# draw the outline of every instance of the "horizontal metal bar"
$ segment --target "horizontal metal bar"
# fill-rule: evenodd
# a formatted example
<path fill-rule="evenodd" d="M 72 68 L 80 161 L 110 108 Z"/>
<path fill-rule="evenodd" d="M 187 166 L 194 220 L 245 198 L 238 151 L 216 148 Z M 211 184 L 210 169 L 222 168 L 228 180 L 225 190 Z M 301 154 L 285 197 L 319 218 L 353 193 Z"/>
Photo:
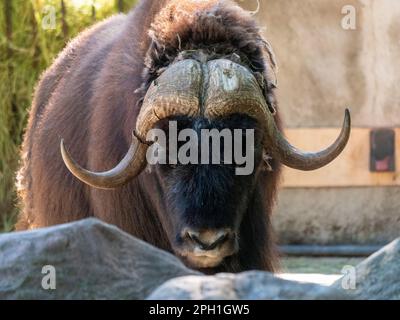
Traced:
<path fill-rule="evenodd" d="M 304 256 L 337 257 L 365 257 L 370 255 L 382 248 L 382 246 L 378 245 L 331 245 L 327 246 L 323 245 L 284 245 L 279 247 L 280 253 L 287 256 Z"/>

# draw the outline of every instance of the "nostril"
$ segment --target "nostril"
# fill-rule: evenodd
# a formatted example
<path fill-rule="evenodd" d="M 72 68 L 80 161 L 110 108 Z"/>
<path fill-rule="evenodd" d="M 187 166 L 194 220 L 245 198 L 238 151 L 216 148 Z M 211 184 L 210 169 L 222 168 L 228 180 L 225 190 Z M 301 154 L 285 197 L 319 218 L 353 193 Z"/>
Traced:
<path fill-rule="evenodd" d="M 188 232 L 188 235 L 191 240 L 199 245 L 203 250 L 203 248 L 205 245 L 206 244 L 202 243 L 197 234 L 193 232 Z"/>
<path fill-rule="evenodd" d="M 203 250 L 213 250 L 228 240 L 229 236 L 229 232 L 224 230 L 224 231 L 218 230 L 220 231 L 207 231 L 201 232 L 191 231 L 187 231 L 187 234 L 190 239 L 195 243 Z"/>
<path fill-rule="evenodd" d="M 228 238 L 228 234 L 226 233 L 222 235 L 215 241 L 215 242 L 211 244 L 205 249 L 203 250 L 212 250 L 223 244 Z"/>

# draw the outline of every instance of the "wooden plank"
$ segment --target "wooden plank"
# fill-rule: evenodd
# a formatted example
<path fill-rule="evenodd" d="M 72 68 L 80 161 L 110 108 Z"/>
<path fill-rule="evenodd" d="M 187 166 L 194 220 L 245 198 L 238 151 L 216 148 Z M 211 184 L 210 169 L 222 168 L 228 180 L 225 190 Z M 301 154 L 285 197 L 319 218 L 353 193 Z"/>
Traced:
<path fill-rule="evenodd" d="M 370 143 L 370 128 L 353 128 L 350 140 L 346 148 L 342 154 L 329 165 L 321 169 L 309 172 L 305 172 L 291 169 L 285 167 L 283 173 L 283 186 L 292 188 L 297 187 L 342 187 L 383 186 L 400 186 L 400 128 L 395 128 L 396 138 L 396 172 L 374 173 L 369 171 Z M 307 129 L 302 128 L 300 129 L 286 129 L 285 133 L 289 141 L 295 146 L 306 151 L 316 151 L 324 148 L 330 145 L 336 138 L 340 132 L 340 128 L 319 128 Z"/>

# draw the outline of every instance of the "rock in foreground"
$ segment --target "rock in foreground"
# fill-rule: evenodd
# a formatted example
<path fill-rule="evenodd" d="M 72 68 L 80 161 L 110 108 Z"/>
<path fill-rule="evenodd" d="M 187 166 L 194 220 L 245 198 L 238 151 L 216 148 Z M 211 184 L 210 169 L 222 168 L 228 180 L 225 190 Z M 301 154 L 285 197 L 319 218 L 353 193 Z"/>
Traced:
<path fill-rule="evenodd" d="M 374 254 L 356 267 L 356 290 L 343 290 L 343 279 L 340 279 L 330 287 L 281 279 L 267 272 L 254 271 L 237 274 L 220 274 L 213 276 L 206 276 L 185 267 L 175 256 L 154 247 L 123 232 L 117 228 L 94 219 L 88 219 L 79 222 L 38 230 L 0 235 L 0 299 L 148 299 L 152 300 L 167 299 L 199 299 L 206 300 L 219 299 L 223 300 L 230 299 L 345 299 L 349 298 L 366 299 L 400 299 L 400 238 Z M 55 290 L 45 290 L 42 285 L 48 285 L 50 268 L 55 269 Z"/>
<path fill-rule="evenodd" d="M 355 269 L 355 289 L 351 290 L 346 290 L 357 299 L 382 300 L 388 300 L 386 299 L 396 300 L 400 300 L 400 238 L 399 238 L 375 253 L 358 265 Z M 333 287 L 340 289 L 342 286 L 342 279 L 340 279 L 333 284 Z"/>
<path fill-rule="evenodd" d="M 106 224 L 94 219 L 90 219 L 45 229 L 0 235 L 0 299 L 145 299 L 153 290 L 166 281 L 172 278 L 197 273 L 188 269 L 174 256 L 156 248 L 121 231 L 117 228 Z M 56 290 L 43 290 L 42 285 L 42 279 L 47 274 L 42 274 L 42 268 L 47 265 L 54 266 L 56 273 Z"/>
<path fill-rule="evenodd" d="M 170 280 L 156 290 L 149 296 L 148 300 L 174 300 L 178 299 L 185 300 L 228 300 L 235 299 L 254 300 L 266 299 L 277 300 L 321 300 L 347 299 L 346 294 L 332 288 L 315 284 L 311 284 L 285 280 L 266 272 L 254 271 L 233 275 L 235 274 L 219 274 L 215 276 L 188 276 Z"/>

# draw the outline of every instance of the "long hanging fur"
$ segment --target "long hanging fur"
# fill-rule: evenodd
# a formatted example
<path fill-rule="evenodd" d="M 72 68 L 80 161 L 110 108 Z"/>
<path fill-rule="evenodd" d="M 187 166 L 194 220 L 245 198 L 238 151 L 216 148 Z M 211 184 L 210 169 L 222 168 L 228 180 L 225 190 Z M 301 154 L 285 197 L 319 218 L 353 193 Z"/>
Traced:
<path fill-rule="evenodd" d="M 118 163 L 127 150 L 142 100 L 150 83 L 170 64 L 200 49 L 211 57 L 227 57 L 245 65 L 252 71 L 263 86 L 268 105 L 275 110 L 274 77 L 275 60 L 269 45 L 262 37 L 250 14 L 228 0 L 142 0 L 130 14 L 115 16 L 87 30 L 69 44 L 42 77 L 36 89 L 22 150 L 22 160 L 18 178 L 22 211 L 17 226 L 18 230 L 49 226 L 93 216 L 115 225 L 137 237 L 163 249 L 171 251 L 161 212 L 167 211 L 161 183 L 153 174 L 144 174 L 120 189 L 111 191 L 92 189 L 77 181 L 67 170 L 62 161 L 59 151 L 60 137 L 64 138 L 74 158 L 85 167 L 98 171 L 106 170 Z M 239 256 L 214 271 L 239 271 L 251 269 L 275 270 L 276 262 L 270 219 L 279 179 L 280 165 L 271 160 L 272 171 L 263 171 L 260 175 L 245 218 L 241 232 L 242 241 Z M 275 120 L 281 126 L 278 113 Z"/>

